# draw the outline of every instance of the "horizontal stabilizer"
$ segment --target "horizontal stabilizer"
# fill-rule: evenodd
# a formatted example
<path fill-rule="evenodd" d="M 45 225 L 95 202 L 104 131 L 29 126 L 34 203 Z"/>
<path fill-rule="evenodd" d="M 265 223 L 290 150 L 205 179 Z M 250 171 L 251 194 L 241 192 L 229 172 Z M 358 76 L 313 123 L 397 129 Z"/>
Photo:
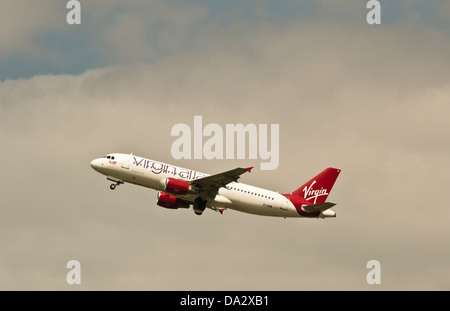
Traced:
<path fill-rule="evenodd" d="M 336 205 L 337 204 L 329 202 L 326 202 L 317 204 L 309 205 L 303 205 L 302 208 L 305 212 L 309 213 L 318 212 L 322 212 Z"/>

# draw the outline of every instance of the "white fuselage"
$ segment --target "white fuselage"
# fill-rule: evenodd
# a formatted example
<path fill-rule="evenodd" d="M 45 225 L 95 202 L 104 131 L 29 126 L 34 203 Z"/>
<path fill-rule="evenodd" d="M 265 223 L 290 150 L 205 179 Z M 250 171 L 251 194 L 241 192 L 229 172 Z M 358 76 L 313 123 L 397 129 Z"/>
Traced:
<path fill-rule="evenodd" d="M 160 191 L 164 191 L 164 181 L 169 177 L 189 182 L 189 181 L 205 177 L 210 175 L 207 174 L 136 156 L 118 153 L 109 154 L 110 158 L 102 158 L 96 159 L 91 162 L 91 166 L 97 171 L 105 175 L 110 180 L 119 183 L 127 182 Z M 207 203 L 207 207 L 224 208 L 231 209 L 247 213 L 259 215 L 285 217 L 302 217 L 297 211 L 295 207 L 290 200 L 280 193 L 249 185 L 237 182 L 231 182 L 224 187 L 220 188 L 215 198 Z M 184 195 L 177 195 L 178 198 L 192 202 L 196 196 L 195 194 L 188 194 Z"/>

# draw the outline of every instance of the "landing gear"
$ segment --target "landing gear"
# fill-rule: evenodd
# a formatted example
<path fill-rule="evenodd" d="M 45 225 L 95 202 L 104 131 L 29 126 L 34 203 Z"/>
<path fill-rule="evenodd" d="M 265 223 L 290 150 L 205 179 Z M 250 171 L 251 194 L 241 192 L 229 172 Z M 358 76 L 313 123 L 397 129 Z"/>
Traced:
<path fill-rule="evenodd" d="M 124 182 L 117 182 L 115 183 L 114 183 L 110 185 L 110 189 L 112 190 L 116 189 L 116 187 L 120 185 L 120 184 Z"/>
<path fill-rule="evenodd" d="M 203 211 L 206 209 L 206 205 L 207 201 L 202 199 L 201 197 L 198 197 L 194 200 L 193 205 L 193 209 L 196 215 L 202 215 Z"/>
<path fill-rule="evenodd" d="M 116 189 L 117 185 L 118 187 L 119 185 L 124 183 L 124 181 L 111 177 L 107 177 L 107 180 L 109 180 L 115 183 L 110 184 L 110 189 L 112 190 Z"/>

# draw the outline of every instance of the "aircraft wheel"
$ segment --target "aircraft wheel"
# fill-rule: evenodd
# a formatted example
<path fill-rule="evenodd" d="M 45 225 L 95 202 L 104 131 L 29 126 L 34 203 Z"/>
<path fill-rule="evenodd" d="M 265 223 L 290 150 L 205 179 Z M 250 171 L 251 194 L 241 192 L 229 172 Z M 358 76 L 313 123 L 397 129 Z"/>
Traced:
<path fill-rule="evenodd" d="M 110 187 L 111 190 L 114 190 L 116 188 L 116 184 L 111 184 Z"/>
<path fill-rule="evenodd" d="M 196 215 L 202 215 L 203 211 L 206 209 L 206 205 L 207 201 L 202 199 L 202 198 L 199 197 L 195 199 L 193 203 L 193 208 Z"/>

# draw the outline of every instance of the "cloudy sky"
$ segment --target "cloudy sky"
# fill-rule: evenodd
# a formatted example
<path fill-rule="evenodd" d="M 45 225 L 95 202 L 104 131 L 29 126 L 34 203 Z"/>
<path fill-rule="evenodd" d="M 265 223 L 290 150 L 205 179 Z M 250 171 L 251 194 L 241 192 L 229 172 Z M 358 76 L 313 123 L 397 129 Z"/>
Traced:
<path fill-rule="evenodd" d="M 450 182 L 450 57 L 450 4 L 446 1 L 393 0 L 381 2 L 381 25 L 367 25 L 367 1 L 342 0 L 226 1 L 175 0 L 133 1 L 81 1 L 81 25 L 67 25 L 66 1 L 3 0 L 0 12 L 0 133 L 2 168 L 0 182 L 0 290 L 450 290 L 450 208 L 446 196 Z M 343 170 L 328 200 L 337 203 L 335 219 L 282 219 L 249 215 L 229 210 L 222 215 L 209 210 L 199 217 L 190 210 L 169 210 L 156 206 L 156 191 L 126 184 L 110 192 L 108 181 L 89 166 L 91 160 L 112 152 L 131 153 L 209 173 L 216 173 L 244 165 L 256 166 L 252 173 L 244 175 L 240 181 L 287 194 L 329 165 Z M 171 128 L 180 122 L 192 126 L 195 115 L 202 115 L 204 123 L 279 124 L 280 161 L 277 170 L 259 170 L 260 160 L 174 160 L 171 154 Z M 81 285 L 66 284 L 67 262 L 74 259 L 81 263 Z M 368 285 L 366 263 L 377 259 L 381 266 L 381 285 Z"/>

